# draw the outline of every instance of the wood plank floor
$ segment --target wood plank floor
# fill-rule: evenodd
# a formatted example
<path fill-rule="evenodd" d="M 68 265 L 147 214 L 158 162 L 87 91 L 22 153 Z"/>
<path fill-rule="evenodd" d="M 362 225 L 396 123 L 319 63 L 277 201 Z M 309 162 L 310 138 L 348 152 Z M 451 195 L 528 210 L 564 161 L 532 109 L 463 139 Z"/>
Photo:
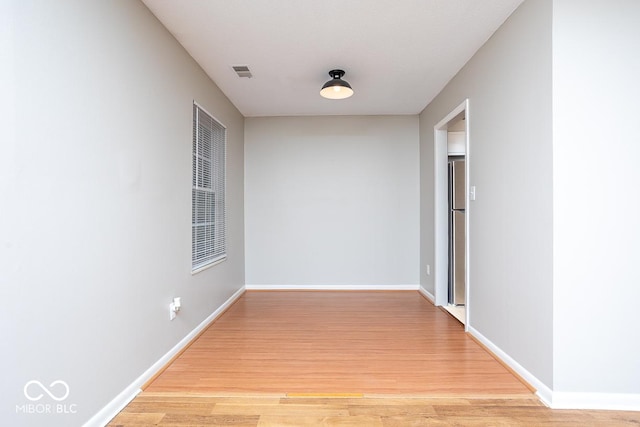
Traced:
<path fill-rule="evenodd" d="M 560 411 L 546 408 L 529 389 L 465 334 L 461 325 L 448 314 L 432 305 L 416 292 L 247 292 L 111 422 L 110 427 L 163 426 L 424 426 L 452 425 L 466 426 L 640 426 L 640 414 L 636 412 L 606 411 Z"/>
<path fill-rule="evenodd" d="M 530 390 L 465 334 L 461 324 L 423 298 L 419 292 L 247 292 L 167 369 L 146 390 L 151 392 L 172 391 L 190 392 L 361 393 L 368 394 L 462 394 L 481 395 L 489 393 L 506 394 L 531 394 Z"/>
<path fill-rule="evenodd" d="M 388 427 L 409 426 L 439 426 L 484 427 L 489 426 L 512 427 L 595 427 L 640 426 L 640 415 L 636 412 L 604 411 L 551 410 L 532 398 L 475 398 L 295 398 L 259 396 L 228 397 L 174 393 L 157 393 L 143 392 L 109 424 L 110 427 L 177 426 L 236 426 L 259 427 L 294 426 L 336 426 Z"/>

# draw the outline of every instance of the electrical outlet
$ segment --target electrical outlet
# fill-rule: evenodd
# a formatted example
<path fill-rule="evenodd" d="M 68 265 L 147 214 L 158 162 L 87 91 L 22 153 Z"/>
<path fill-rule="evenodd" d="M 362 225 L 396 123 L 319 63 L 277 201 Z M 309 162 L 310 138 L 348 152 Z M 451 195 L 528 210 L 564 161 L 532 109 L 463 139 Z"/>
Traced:
<path fill-rule="evenodd" d="M 430 264 L 427 264 L 426 267 L 426 274 L 429 276 L 431 273 L 431 269 Z"/>
<path fill-rule="evenodd" d="M 175 319 L 177 314 L 176 312 L 176 308 L 174 303 L 173 302 L 169 304 L 170 314 L 170 319 L 171 321 Z"/>
<path fill-rule="evenodd" d="M 179 297 L 174 297 L 172 302 L 171 302 L 169 306 L 170 312 L 170 320 L 174 320 L 176 318 L 177 314 L 180 310 L 181 306 L 181 298 Z"/>

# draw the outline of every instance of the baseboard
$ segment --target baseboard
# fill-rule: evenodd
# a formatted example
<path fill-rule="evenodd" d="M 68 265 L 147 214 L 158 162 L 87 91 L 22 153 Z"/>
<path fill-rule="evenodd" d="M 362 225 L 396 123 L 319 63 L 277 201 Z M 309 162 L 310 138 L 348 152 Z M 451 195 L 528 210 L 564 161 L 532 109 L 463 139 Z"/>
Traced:
<path fill-rule="evenodd" d="M 167 364 L 173 357 L 182 351 L 192 340 L 195 337 L 215 320 L 243 294 L 245 290 L 244 287 L 237 291 L 227 300 L 188 334 L 163 356 L 150 367 L 131 384 L 83 425 L 86 427 L 105 426 L 141 392 L 142 386 Z"/>
<path fill-rule="evenodd" d="M 467 325 L 469 329 L 466 331 L 470 334 L 483 345 L 523 379 L 537 390 L 536 394 L 543 403 L 551 408 L 552 396 L 552 390 L 506 353 L 492 342 L 471 326 Z"/>
<path fill-rule="evenodd" d="M 90 427 L 105 426 L 121 411 L 141 392 L 140 386 L 145 382 L 137 379 L 97 413 L 82 426 L 85 427 Z"/>
<path fill-rule="evenodd" d="M 424 288 L 425 287 L 420 286 L 418 290 L 422 295 L 434 305 L 435 305 L 435 299 L 434 295 L 433 295 Z"/>
<path fill-rule="evenodd" d="M 636 411 L 640 411 L 640 394 L 606 393 L 592 393 L 570 392 L 553 392 L 552 401 L 550 406 L 554 409 L 579 409 L 602 410 Z"/>
<path fill-rule="evenodd" d="M 244 286 L 246 290 L 343 290 L 347 291 L 356 290 L 369 291 L 392 290 L 419 290 L 419 285 L 417 284 L 380 285 L 288 285 L 266 284 L 248 284 Z"/>
<path fill-rule="evenodd" d="M 476 339 L 485 346 L 526 381 L 538 390 L 536 394 L 544 404 L 553 409 L 577 409 L 600 410 L 617 410 L 640 411 L 640 394 L 606 393 L 566 392 L 553 391 L 493 343 L 472 327 L 469 327 L 468 332 Z"/>

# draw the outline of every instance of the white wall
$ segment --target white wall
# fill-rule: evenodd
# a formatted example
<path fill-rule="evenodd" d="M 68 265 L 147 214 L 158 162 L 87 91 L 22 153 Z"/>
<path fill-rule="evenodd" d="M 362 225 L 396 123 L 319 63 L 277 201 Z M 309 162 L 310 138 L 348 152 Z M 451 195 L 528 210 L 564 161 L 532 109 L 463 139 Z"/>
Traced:
<path fill-rule="evenodd" d="M 524 2 L 420 115 L 421 197 L 421 285 L 430 292 L 434 291 L 434 272 L 427 277 L 425 265 L 434 266 L 434 126 L 465 99 L 470 98 L 468 115 L 470 147 L 467 157 L 470 170 L 470 184 L 477 187 L 477 199 L 468 206 L 470 226 L 470 291 L 468 298 L 470 309 L 469 325 L 532 374 L 547 387 L 552 387 L 552 295 L 552 219 L 551 0 L 537 0 Z"/>
<path fill-rule="evenodd" d="M 93 2 L 79 1 L 20 1 L 1 4 L 2 52 L 0 175 L 0 276 L 3 364 L 1 419 L 5 425 L 81 425 L 124 389 L 244 284 L 243 163 L 243 117 L 172 37 L 141 3 L 126 0 Z M 194 276 L 190 276 L 192 103 L 194 98 L 228 127 L 228 261 Z M 65 403 L 77 405 L 77 415 L 17 415 L 14 407 L 28 402 L 23 394 L 24 384 L 35 379 L 47 384 L 59 379 L 68 382 L 71 392 Z M 168 304 L 173 296 L 182 296 L 183 308 L 175 322 L 168 321 Z"/>
<path fill-rule="evenodd" d="M 640 332 L 638 310 L 640 298 L 640 229 L 637 192 L 640 181 L 640 141 L 638 137 L 640 56 L 640 3 L 633 0 L 556 0 L 553 9 L 553 93 L 554 218 L 554 389 L 563 392 L 635 393 L 635 408 L 640 407 Z"/>
<path fill-rule="evenodd" d="M 640 16 L 640 5 L 633 1 L 530 0 L 524 3 L 479 51 L 421 115 L 421 267 L 433 263 L 433 125 L 468 96 L 469 103 L 471 185 L 477 185 L 477 201 L 470 203 L 471 327 L 533 375 L 554 407 L 640 408 L 640 336 L 637 331 L 638 317 L 634 302 L 640 300 L 638 262 L 640 227 L 634 217 L 638 204 L 634 195 L 640 175 L 636 162 L 640 154 L 635 127 L 640 111 L 636 101 L 640 96 L 637 78 L 640 73 L 640 34 L 636 26 Z M 427 277 L 423 269 L 420 281 L 428 291 L 433 291 L 433 275 Z"/>
<path fill-rule="evenodd" d="M 418 285 L 419 206 L 418 116 L 369 116 L 364 117 L 311 117 L 247 118 L 245 122 L 245 180 L 247 285 L 375 286 Z"/>

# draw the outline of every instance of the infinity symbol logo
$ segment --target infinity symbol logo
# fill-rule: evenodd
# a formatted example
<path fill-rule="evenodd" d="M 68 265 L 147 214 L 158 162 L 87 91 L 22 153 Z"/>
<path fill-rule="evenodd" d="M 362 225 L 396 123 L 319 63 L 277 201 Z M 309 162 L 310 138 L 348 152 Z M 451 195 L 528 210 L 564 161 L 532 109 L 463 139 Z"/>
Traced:
<path fill-rule="evenodd" d="M 33 385 L 37 385 L 40 389 L 50 396 L 53 400 L 58 401 L 64 400 L 68 397 L 69 393 L 69 387 L 67 383 L 61 380 L 53 381 L 49 386 L 49 388 L 45 387 L 42 383 L 36 380 L 32 380 L 25 384 L 24 389 L 24 393 L 25 397 L 31 401 L 37 401 L 44 397 L 43 392 L 35 396 L 30 395 L 29 391 L 29 387 Z M 63 394 L 59 397 L 54 394 L 49 390 L 58 385 L 63 385 Z M 58 386 L 57 389 L 61 389 Z"/>

